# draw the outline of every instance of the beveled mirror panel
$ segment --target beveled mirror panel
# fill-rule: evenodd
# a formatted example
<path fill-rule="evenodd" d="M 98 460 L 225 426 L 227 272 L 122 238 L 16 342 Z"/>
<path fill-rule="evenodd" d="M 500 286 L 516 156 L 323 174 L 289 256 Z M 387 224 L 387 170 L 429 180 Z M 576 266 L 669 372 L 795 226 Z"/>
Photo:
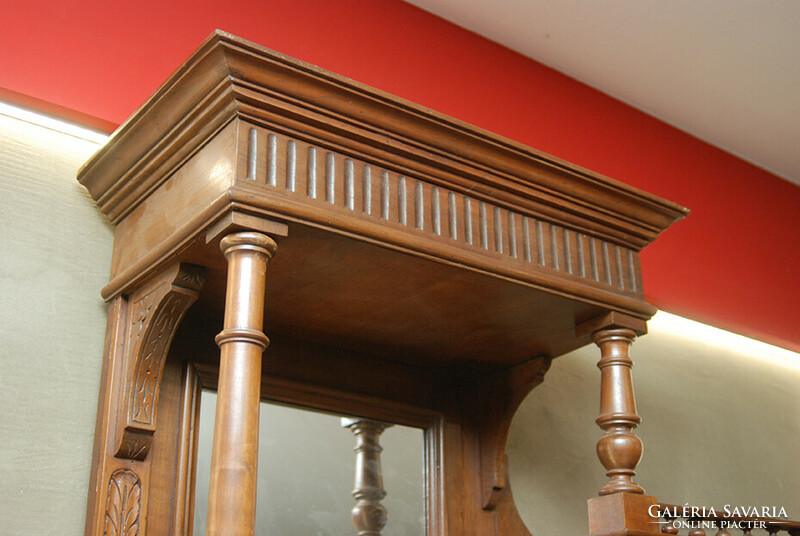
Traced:
<path fill-rule="evenodd" d="M 373 502 L 385 507 L 386 521 L 382 534 L 390 536 L 418 536 L 426 534 L 425 510 L 423 430 L 416 428 L 348 417 L 262 402 L 260 409 L 260 420 L 256 535 L 292 535 L 341 536 L 358 534 L 350 511 L 357 505 L 353 494 L 360 493 L 369 504 L 369 478 L 382 479 L 385 497 Z M 211 450 L 216 402 L 216 392 L 205 390 L 201 398 L 193 535 L 200 536 L 205 534 Z M 371 454 L 378 454 L 378 460 L 370 459 L 358 465 L 357 444 L 368 458 Z M 371 440 L 379 442 L 382 451 L 376 453 Z M 362 472 L 361 487 L 356 480 L 358 472 Z M 359 442 L 355 432 L 361 433 L 364 440 Z M 357 429 L 360 423 L 366 423 L 362 430 Z"/>

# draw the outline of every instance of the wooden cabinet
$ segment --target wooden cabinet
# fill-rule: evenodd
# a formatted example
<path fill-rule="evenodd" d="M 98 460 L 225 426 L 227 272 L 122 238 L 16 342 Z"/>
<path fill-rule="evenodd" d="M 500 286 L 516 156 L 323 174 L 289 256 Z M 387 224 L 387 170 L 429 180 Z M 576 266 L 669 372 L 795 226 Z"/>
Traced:
<path fill-rule="evenodd" d="M 79 173 L 79 179 L 117 229 L 109 285 L 102 291 L 110 306 L 86 534 L 123 534 L 128 525 L 140 534 L 185 534 L 189 528 L 199 388 L 218 389 L 208 534 L 252 534 L 258 404 L 263 399 L 425 428 L 428 535 L 528 534 L 514 508 L 505 468 L 504 444 L 511 417 L 524 396 L 543 379 L 551 359 L 596 339 L 609 357 L 608 378 L 625 379 L 615 341 L 642 333 L 655 309 L 644 301 L 638 252 L 687 211 L 681 207 L 411 103 L 218 31 L 126 122 Z M 635 425 L 635 409 L 614 398 L 605 416 L 629 412 L 626 433 Z M 613 480 L 625 486 L 624 467 Z"/>

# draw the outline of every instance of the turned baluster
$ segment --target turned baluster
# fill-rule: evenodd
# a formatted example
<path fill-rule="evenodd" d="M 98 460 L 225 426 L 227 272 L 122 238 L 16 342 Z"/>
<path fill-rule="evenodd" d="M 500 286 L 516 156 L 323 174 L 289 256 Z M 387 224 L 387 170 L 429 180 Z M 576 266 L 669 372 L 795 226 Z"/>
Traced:
<path fill-rule="evenodd" d="M 207 536 L 253 536 L 255 524 L 256 489 L 261 363 L 262 353 L 270 342 L 263 332 L 263 319 L 266 267 L 277 247 L 275 242 L 264 234 L 252 232 L 240 232 L 223 237 L 220 246 L 228 262 L 228 272 L 223 330 L 215 337 L 221 352 L 215 424 L 213 439 L 207 526 Z"/>
<path fill-rule="evenodd" d="M 718 531 L 716 532 L 715 536 L 731 536 L 730 532 L 729 532 L 723 527 L 721 523 L 719 523 L 720 527 Z"/>
<path fill-rule="evenodd" d="M 600 496 L 619 492 L 643 494 L 645 490 L 633 481 L 634 470 L 641 458 L 643 448 L 641 440 L 631 431 L 642 421 L 636 410 L 631 374 L 632 361 L 629 356 L 629 348 L 636 336 L 634 330 L 622 328 L 597 330 L 593 335 L 593 340 L 600 348 L 602 357 L 597 366 L 601 371 L 601 402 L 600 415 L 595 422 L 606 432 L 597 443 L 597 456 L 607 471 L 606 475 L 611 479 L 600 491 Z"/>
<path fill-rule="evenodd" d="M 352 495 L 357 502 L 351 512 L 353 522 L 360 536 L 379 536 L 387 521 L 387 510 L 380 502 L 386 495 L 383 485 L 380 455 L 383 450 L 379 443 L 379 438 L 383 431 L 391 425 L 386 423 L 365 419 L 342 418 L 341 422 L 342 426 L 350 429 L 357 439 L 357 444 L 354 450 L 356 454 L 355 484 Z"/>
<path fill-rule="evenodd" d="M 688 536 L 706 536 L 706 531 L 703 529 L 699 527 L 694 527 L 688 532 Z M 698 523 L 702 520 L 700 519 L 691 519 L 690 521 L 698 522 Z"/>
<path fill-rule="evenodd" d="M 677 519 L 672 519 L 668 516 L 664 516 L 665 523 L 662 525 L 661 530 L 662 533 L 670 535 L 677 535 L 679 532 L 679 528 L 676 524 Z"/>

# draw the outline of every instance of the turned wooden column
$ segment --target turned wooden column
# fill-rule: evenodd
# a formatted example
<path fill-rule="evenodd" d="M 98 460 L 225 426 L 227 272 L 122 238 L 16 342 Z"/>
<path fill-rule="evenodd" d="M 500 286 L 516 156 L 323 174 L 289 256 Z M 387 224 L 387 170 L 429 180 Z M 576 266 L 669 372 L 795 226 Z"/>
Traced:
<path fill-rule="evenodd" d="M 350 429 L 357 439 L 357 444 L 354 450 L 356 454 L 355 482 L 352 494 L 357 503 L 351 511 L 353 521 L 359 536 L 379 536 L 387 521 L 387 510 L 380 502 L 386 495 L 383 485 L 380 455 L 383 450 L 379 443 L 379 438 L 383 431 L 391 425 L 386 423 L 365 419 L 342 418 L 341 422 L 342 426 Z"/>
<path fill-rule="evenodd" d="M 599 491 L 600 496 L 619 492 L 643 494 L 645 490 L 633 481 L 634 470 L 641 458 L 643 449 L 642 442 L 632 431 L 641 421 L 636 409 L 631 375 L 632 361 L 629 355 L 630 345 L 637 336 L 633 330 L 625 328 L 613 328 L 596 331 L 593 335 L 593 340 L 600 348 L 602 357 L 598 364 L 601 374 L 601 392 L 600 415 L 596 420 L 597 425 L 604 430 L 606 434 L 597 442 L 597 454 L 611 480 Z"/>
<path fill-rule="evenodd" d="M 223 237 L 220 246 L 228 262 L 226 298 L 223 330 L 215 337 L 221 353 L 212 455 L 207 525 L 207 536 L 253 536 L 255 519 L 261 364 L 262 353 L 270 342 L 263 332 L 263 317 L 266 267 L 277 247 L 275 242 L 264 234 L 252 232 L 240 232 Z"/>

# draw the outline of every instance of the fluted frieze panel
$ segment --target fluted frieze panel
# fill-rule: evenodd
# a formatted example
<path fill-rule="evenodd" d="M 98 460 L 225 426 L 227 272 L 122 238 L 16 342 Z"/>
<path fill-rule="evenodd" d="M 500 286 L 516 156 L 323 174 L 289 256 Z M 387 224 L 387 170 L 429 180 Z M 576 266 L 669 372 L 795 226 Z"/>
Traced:
<path fill-rule="evenodd" d="M 370 217 L 387 225 L 405 227 L 408 231 L 425 233 L 431 238 L 454 243 L 490 255 L 501 256 L 512 262 L 525 263 L 536 269 L 548 269 L 617 291 L 642 295 L 637 267 L 638 254 L 629 248 L 501 206 L 475 196 L 447 189 L 417 177 L 406 175 L 281 134 L 250 126 L 247 133 L 246 180 L 269 189 L 275 189 L 302 198 L 305 202 L 325 204 L 346 213 Z"/>

